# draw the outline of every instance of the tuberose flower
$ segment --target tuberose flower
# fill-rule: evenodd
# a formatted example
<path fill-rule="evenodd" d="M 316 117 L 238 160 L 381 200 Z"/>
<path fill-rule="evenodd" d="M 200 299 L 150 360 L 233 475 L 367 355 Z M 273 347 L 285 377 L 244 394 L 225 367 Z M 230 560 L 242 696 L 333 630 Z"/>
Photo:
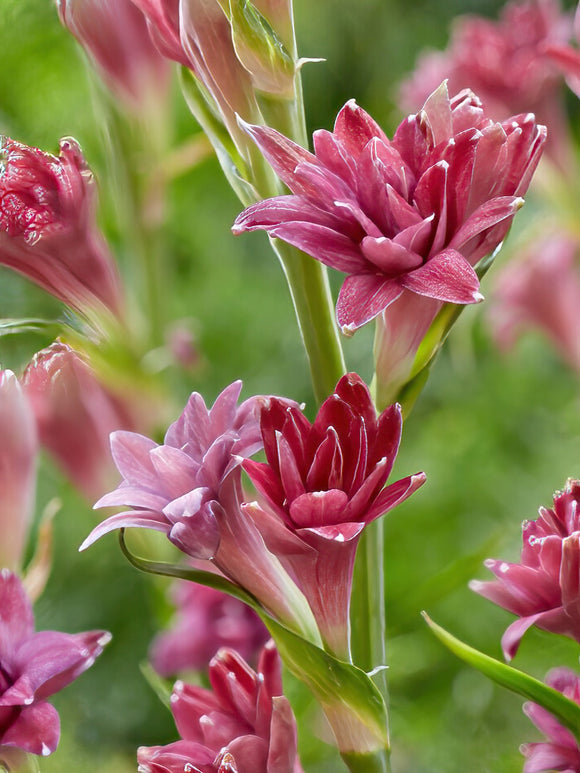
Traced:
<path fill-rule="evenodd" d="M 159 108 L 159 101 L 167 94 L 169 86 L 169 66 L 151 39 L 145 17 L 131 0 L 55 0 L 61 21 L 80 43 L 92 59 L 105 83 L 121 102 L 133 110 L 147 112 L 154 107 Z"/>
<path fill-rule="evenodd" d="M 155 670 L 163 677 L 173 676 L 187 670 L 205 671 L 208 663 L 218 650 L 225 647 L 234 650 L 247 661 L 255 664 L 258 652 L 270 636 L 254 611 L 240 601 L 212 588 L 191 582 L 179 581 L 172 586 L 172 597 L 177 608 L 176 623 L 167 631 L 163 631 L 155 638 L 150 649 L 149 657 Z"/>
<path fill-rule="evenodd" d="M 212 690 L 177 682 L 171 698 L 172 710 L 181 740 L 167 746 L 141 747 L 138 751 L 139 773 L 180 773 L 189 769 L 207 773 L 302 773 L 296 749 L 296 724 L 290 705 L 283 695 L 279 656 L 271 640 L 262 652 L 256 673 L 235 651 L 222 649 L 210 663 L 209 674 Z"/>
<path fill-rule="evenodd" d="M 103 306 L 116 315 L 122 310 L 120 282 L 113 259 L 95 222 L 95 187 L 93 177 L 76 141 L 70 138 L 61 140 L 59 158 L 5 137 L 0 139 L 0 264 L 16 270 L 71 307 L 81 312 Z"/>
<path fill-rule="evenodd" d="M 510 660 L 516 653 L 524 633 L 533 625 L 550 632 L 566 635 L 580 642 L 580 593 L 578 581 L 580 565 L 580 481 L 569 479 L 563 492 L 555 492 L 552 509 L 540 507 L 538 520 L 524 522 L 522 528 L 523 545 L 520 564 L 491 559 L 486 560 L 485 566 L 496 575 L 497 580 L 484 582 L 475 579 L 470 582 L 470 588 L 481 595 L 517 615 L 518 619 L 508 627 L 502 638 L 502 646 L 505 658 Z"/>
<path fill-rule="evenodd" d="M 4 748 L 20 750 L 29 753 L 46 756 L 54 751 L 58 743 L 60 731 L 59 718 L 55 708 L 45 700 L 66 686 L 92 665 L 110 639 L 110 634 L 102 630 L 76 634 L 68 634 L 52 631 L 35 632 L 32 608 L 18 577 L 5 568 L 0 573 L 0 691 L 0 759 Z"/>
<path fill-rule="evenodd" d="M 256 596 L 265 607 L 288 625 L 314 640 L 319 637 L 306 601 L 277 559 L 267 548 L 253 521 L 239 508 L 244 498 L 241 483 L 241 461 L 262 448 L 258 417 L 259 407 L 264 398 L 253 397 L 237 405 L 242 384 L 238 380 L 222 391 L 209 411 L 199 393 L 193 393 L 179 419 L 170 426 L 161 445 L 137 433 L 120 431 L 112 433 L 111 444 L 113 458 L 123 478 L 118 488 L 100 499 L 94 507 L 126 505 L 131 508 L 110 517 L 93 530 L 81 546 L 82 550 L 111 530 L 127 527 L 145 527 L 165 533 L 170 541 L 191 558 L 209 561 L 226 576 Z"/>
<path fill-rule="evenodd" d="M 131 419 L 119 401 L 106 389 L 88 363 L 73 349 L 65 343 L 58 341 L 36 354 L 25 370 L 22 378 L 23 388 L 34 412 L 42 445 L 53 455 L 59 465 L 86 497 L 93 501 L 107 489 L 115 470 L 111 457 L 109 445 L 109 434 L 122 427 L 132 426 Z"/>
<path fill-rule="evenodd" d="M 571 731 L 561 725 L 554 716 L 542 707 L 528 701 L 524 706 L 524 711 L 534 724 L 547 736 L 548 740 L 544 742 L 529 743 L 523 744 L 520 748 L 521 753 L 527 758 L 522 773 L 541 773 L 545 771 L 566 771 L 566 773 L 580 773 L 580 749 L 577 741 Z M 580 676 L 568 668 L 557 668 L 550 671 L 546 677 L 546 684 L 562 693 L 571 701 L 580 704 Z"/>
<path fill-rule="evenodd" d="M 400 124 L 391 142 L 371 117 L 351 100 L 340 111 L 332 133 L 321 129 L 314 134 L 314 155 L 270 128 L 258 126 L 245 127 L 292 195 L 267 199 L 249 207 L 234 221 L 233 233 L 261 229 L 300 248 L 322 262 L 348 275 L 341 289 L 336 310 L 338 324 L 345 333 L 351 333 L 411 293 L 435 300 L 464 304 L 481 301 L 478 280 L 472 266 L 497 246 L 506 234 L 539 159 L 546 132 L 529 114 L 498 124 L 485 117 L 480 101 L 467 90 L 450 99 L 444 83 L 427 101 L 421 111 Z"/>
<path fill-rule="evenodd" d="M 2 441 L 0 445 L 0 566 L 13 570 L 20 570 L 33 513 L 36 482 L 36 459 L 38 443 L 35 419 L 31 408 L 15 375 L 11 370 L 0 371 L 0 423 Z"/>
<path fill-rule="evenodd" d="M 261 409 L 261 428 L 267 462 L 263 463 L 245 459 L 243 466 L 261 495 L 265 498 L 268 509 L 253 505 L 246 506 L 268 542 L 289 568 L 310 604 L 326 644 L 338 656 L 349 658 L 349 604 L 353 569 L 358 539 L 365 526 L 408 498 L 425 480 L 424 472 L 409 476 L 385 487 L 396 457 L 401 437 L 402 421 L 399 405 L 392 405 L 377 417 L 367 386 L 357 374 L 351 373 L 340 379 L 334 393 L 322 405 L 312 425 L 298 408 L 272 397 Z"/>

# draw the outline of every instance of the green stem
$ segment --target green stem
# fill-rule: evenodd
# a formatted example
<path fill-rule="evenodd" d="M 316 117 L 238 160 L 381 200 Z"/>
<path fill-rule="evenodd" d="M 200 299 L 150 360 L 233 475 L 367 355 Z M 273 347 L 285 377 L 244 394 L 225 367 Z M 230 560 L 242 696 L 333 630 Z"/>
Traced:
<path fill-rule="evenodd" d="M 334 318 L 334 310 L 326 271 L 324 266 L 296 248 L 273 238 L 272 243 L 282 265 L 291 294 L 303 342 L 308 356 L 313 387 L 316 400 L 319 404 L 334 391 L 337 382 L 346 371 L 345 364 L 337 327 Z"/>

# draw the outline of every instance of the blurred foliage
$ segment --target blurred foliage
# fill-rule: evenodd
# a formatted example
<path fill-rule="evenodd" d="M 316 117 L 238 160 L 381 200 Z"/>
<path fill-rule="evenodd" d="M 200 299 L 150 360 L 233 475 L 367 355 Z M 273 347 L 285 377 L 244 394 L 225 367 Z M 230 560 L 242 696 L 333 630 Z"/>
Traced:
<path fill-rule="evenodd" d="M 481 561 L 489 555 L 514 560 L 519 553 L 521 520 L 531 518 L 568 476 L 580 475 L 580 406 L 578 382 L 539 337 L 530 336 L 508 357 L 501 357 L 489 341 L 484 305 L 463 314 L 406 426 L 397 469 L 401 475 L 425 469 L 428 485 L 386 519 L 389 644 L 388 648 L 395 772 L 400 773 L 514 773 L 523 767 L 517 746 L 538 736 L 521 711 L 521 700 L 496 688 L 452 658 L 430 634 L 418 615 L 423 608 L 453 633 L 490 654 L 499 655 L 499 638 L 512 616 L 467 591 L 467 579 L 486 575 Z M 195 388 L 211 402 L 224 385 L 241 376 L 246 393 L 281 393 L 312 404 L 307 370 L 283 276 L 262 234 L 233 239 L 229 229 L 239 207 L 212 157 L 174 180 L 168 191 L 167 241 L 170 319 L 189 319 L 197 339 L 200 366 L 190 372 L 168 369 L 162 376 L 173 399 L 172 416 Z M 81 770 L 114 773 L 135 770 L 135 747 L 166 743 L 174 738 L 172 720 L 138 671 L 156 628 L 168 617 L 164 583 L 153 584 L 126 565 L 112 535 L 79 556 L 76 549 L 97 518 L 48 461 L 43 459 L 37 502 L 38 514 L 50 498 L 61 496 L 62 507 L 56 519 L 54 569 L 45 593 L 36 605 L 38 627 L 75 631 L 102 627 L 113 631 L 113 642 L 95 667 L 53 700 L 62 715 L 63 737 L 59 751 L 41 763 L 45 772 Z M 458 12 L 497 13 L 500 2 L 373 0 L 322 2 L 296 1 L 300 55 L 328 60 L 303 69 L 309 128 L 330 127 L 340 105 L 353 96 L 390 131 L 397 125 L 396 85 L 424 46 L 444 47 L 451 18 Z M 3 0 L 0 10 L 0 132 L 53 152 L 61 135 L 78 138 L 99 181 L 102 223 L 124 269 L 129 262 L 112 190 L 98 87 L 83 66 L 83 58 L 70 36 L 62 29 L 50 0 Z M 289 693 L 300 719 L 303 761 L 307 771 L 335 771 L 342 766 L 330 748 L 318 742 L 329 734 L 301 687 L 289 681 Z M 62 308 L 44 293 L 8 271 L 0 271 L 0 316 L 63 316 Z M 534 630 L 526 635 L 515 664 L 540 677 L 553 665 L 577 663 L 577 645 Z M 2 366 L 18 369 L 49 340 L 37 334 L 0 339 Z M 370 379 L 372 331 L 360 331 L 346 346 L 349 365 Z M 174 90 L 174 145 L 187 141 L 198 130 Z M 515 227 L 526 228 L 525 209 Z"/>

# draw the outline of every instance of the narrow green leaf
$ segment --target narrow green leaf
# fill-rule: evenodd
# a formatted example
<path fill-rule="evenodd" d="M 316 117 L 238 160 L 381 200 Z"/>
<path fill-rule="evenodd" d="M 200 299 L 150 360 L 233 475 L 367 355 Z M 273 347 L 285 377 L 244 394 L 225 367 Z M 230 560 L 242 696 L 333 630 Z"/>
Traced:
<path fill-rule="evenodd" d="M 451 652 L 498 684 L 545 708 L 552 714 L 580 740 L 580 706 L 567 698 L 561 693 L 533 677 L 487 655 L 464 643 L 436 624 L 423 612 L 423 617 L 435 635 Z"/>

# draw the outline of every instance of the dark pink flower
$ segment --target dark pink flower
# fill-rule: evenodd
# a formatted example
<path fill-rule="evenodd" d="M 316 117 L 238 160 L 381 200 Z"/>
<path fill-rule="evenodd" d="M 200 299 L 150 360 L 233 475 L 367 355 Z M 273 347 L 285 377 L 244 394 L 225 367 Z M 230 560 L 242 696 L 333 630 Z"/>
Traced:
<path fill-rule="evenodd" d="M 255 663 L 258 652 L 270 636 L 254 611 L 238 600 L 212 588 L 189 582 L 177 582 L 173 587 L 172 597 L 177 607 L 177 616 L 175 624 L 171 629 L 158 635 L 151 646 L 149 657 L 156 671 L 163 677 L 173 676 L 187 670 L 203 671 L 219 649 L 225 647 L 234 650 L 247 661 Z"/>
<path fill-rule="evenodd" d="M 578 315 L 580 304 L 580 278 L 575 264 L 579 247 L 578 238 L 572 235 L 559 232 L 545 235 L 523 248 L 521 257 L 511 262 L 495 276 L 494 292 L 490 302 L 488 318 L 496 339 L 503 349 L 511 349 L 520 333 L 529 328 L 534 328 L 542 332 L 552 343 L 571 367 L 580 373 L 580 341 Z"/>
<path fill-rule="evenodd" d="M 3 137 L 0 146 L 0 264 L 16 270 L 71 307 L 82 312 L 102 306 L 117 314 L 121 307 L 121 289 L 114 261 L 96 225 L 94 180 L 78 145 L 71 138 L 61 140 L 59 158 Z"/>
<path fill-rule="evenodd" d="M 567 773 L 580 773 L 580 749 L 577 741 L 573 734 L 559 723 L 555 717 L 542 707 L 529 701 L 524 706 L 524 711 L 531 720 L 547 737 L 548 741 L 544 742 L 523 744 L 519 749 L 526 758 L 522 773 L 541 773 L 545 771 L 563 771 Z M 568 668 L 556 668 L 549 672 L 545 681 L 549 686 L 562 693 L 571 701 L 580 704 L 580 676 Z"/>
<path fill-rule="evenodd" d="M 296 724 L 290 705 L 283 695 L 279 657 L 272 641 L 262 652 L 256 673 L 252 670 L 238 654 L 230 650 L 222 649 L 210 663 L 209 674 L 212 690 L 177 682 L 171 698 L 173 715 L 182 740 L 163 747 L 141 747 L 138 751 L 139 773 L 181 773 L 185 770 L 196 770 L 204 773 L 302 773 L 302 768 L 298 759 L 296 747 Z"/>
<path fill-rule="evenodd" d="M 170 71 L 167 61 L 160 54 L 151 39 L 145 17 L 130 0 L 55 0 L 61 20 L 88 53 L 108 87 L 129 109 L 149 113 L 153 108 L 160 109 L 159 103 L 168 92 Z"/>
<path fill-rule="evenodd" d="M 35 415 L 41 443 L 53 456 L 68 476 L 88 499 L 93 500 L 106 490 L 114 472 L 109 445 L 109 435 L 112 431 L 132 425 L 131 419 L 118 400 L 100 382 L 89 364 L 67 344 L 58 341 L 35 355 L 23 374 L 22 383 Z"/>
<path fill-rule="evenodd" d="M 517 0 L 505 4 L 497 21 L 474 15 L 460 16 L 455 20 L 446 52 L 429 51 L 420 56 L 414 72 L 402 85 L 400 91 L 402 110 L 415 111 L 443 79 L 447 79 L 452 94 L 466 88 L 474 90 L 483 102 L 488 115 L 500 121 L 516 113 L 533 112 L 538 120 L 549 127 L 549 150 L 563 162 L 569 152 L 569 141 L 561 90 L 561 76 L 558 69 L 545 54 L 548 47 L 565 45 L 571 33 L 571 24 L 568 15 L 563 13 L 558 0 Z"/>
<path fill-rule="evenodd" d="M 92 665 L 110 639 L 110 634 L 103 631 L 69 634 L 51 631 L 34 632 L 33 611 L 17 575 L 5 569 L 0 572 L 0 698 L 0 758 L 2 747 L 14 748 L 33 754 L 46 756 L 56 749 L 60 733 L 59 718 L 55 708 L 45 700 L 66 686 Z"/>
<path fill-rule="evenodd" d="M 484 565 L 497 576 L 497 580 L 485 582 L 474 580 L 469 584 L 472 590 L 517 615 L 519 619 L 508 627 L 502 639 L 502 646 L 505 658 L 510 660 L 516 653 L 524 633 L 533 625 L 550 632 L 566 635 L 580 642 L 580 590 L 578 580 L 580 569 L 580 481 L 569 479 L 563 492 L 555 492 L 552 510 L 541 506 L 537 521 L 525 521 L 522 526 L 523 546 L 520 563 L 510 563 L 489 558 Z"/>
<path fill-rule="evenodd" d="M 415 294 L 437 302 L 472 303 L 482 298 L 473 266 L 501 242 L 528 186 L 545 141 L 545 127 L 538 127 L 532 115 L 519 115 L 499 125 L 485 116 L 478 98 L 466 90 L 450 100 L 444 85 L 431 95 L 420 112 L 403 121 L 390 141 L 374 120 L 351 100 L 339 112 L 333 132 L 321 130 L 314 133 L 314 155 L 270 128 L 258 126 L 245 127 L 292 194 L 265 200 L 248 208 L 235 221 L 233 233 L 260 229 L 301 249 L 327 265 L 348 274 L 340 292 L 336 311 L 338 324 L 345 333 L 351 333 L 402 298 Z"/>
<path fill-rule="evenodd" d="M 212 408 L 208 411 L 201 395 L 193 392 L 180 418 L 169 427 L 162 446 L 137 433 L 118 431 L 111 434 L 111 445 L 113 458 L 123 478 L 118 488 L 100 499 L 94 507 L 126 505 L 131 508 L 110 517 L 93 530 L 80 549 L 85 548 L 105 534 L 115 529 L 129 527 L 149 528 L 165 533 L 170 541 L 191 558 L 208 560 L 226 576 L 256 596 L 265 607 L 287 624 L 316 641 L 318 634 L 306 602 L 296 586 L 267 548 L 253 521 L 240 507 L 244 497 L 241 484 L 241 461 L 263 447 L 258 418 L 260 404 L 265 398 L 253 397 L 236 406 L 242 385 L 239 380 L 226 388 L 217 398 Z"/>
<path fill-rule="evenodd" d="M 20 570 L 33 513 L 36 482 L 36 459 L 38 447 L 37 432 L 33 412 L 14 373 L 7 371 L 0 371 L 0 424 L 2 435 L 2 442 L 0 446 L 0 567 L 16 570 Z"/>
<path fill-rule="evenodd" d="M 242 465 L 272 512 L 253 504 L 245 508 L 255 518 L 269 546 L 288 566 L 311 606 L 325 642 L 334 653 L 348 658 L 349 640 L 349 603 L 355 554 L 359 537 L 365 526 L 408 498 L 426 480 L 423 472 L 404 478 L 385 487 L 396 457 L 401 435 L 402 421 L 399 405 L 393 405 L 377 416 L 367 387 L 357 374 L 350 373 L 338 382 L 335 392 L 323 403 L 312 425 L 298 409 L 273 397 L 261 410 L 261 427 L 267 462 L 263 463 L 247 460 Z"/>

